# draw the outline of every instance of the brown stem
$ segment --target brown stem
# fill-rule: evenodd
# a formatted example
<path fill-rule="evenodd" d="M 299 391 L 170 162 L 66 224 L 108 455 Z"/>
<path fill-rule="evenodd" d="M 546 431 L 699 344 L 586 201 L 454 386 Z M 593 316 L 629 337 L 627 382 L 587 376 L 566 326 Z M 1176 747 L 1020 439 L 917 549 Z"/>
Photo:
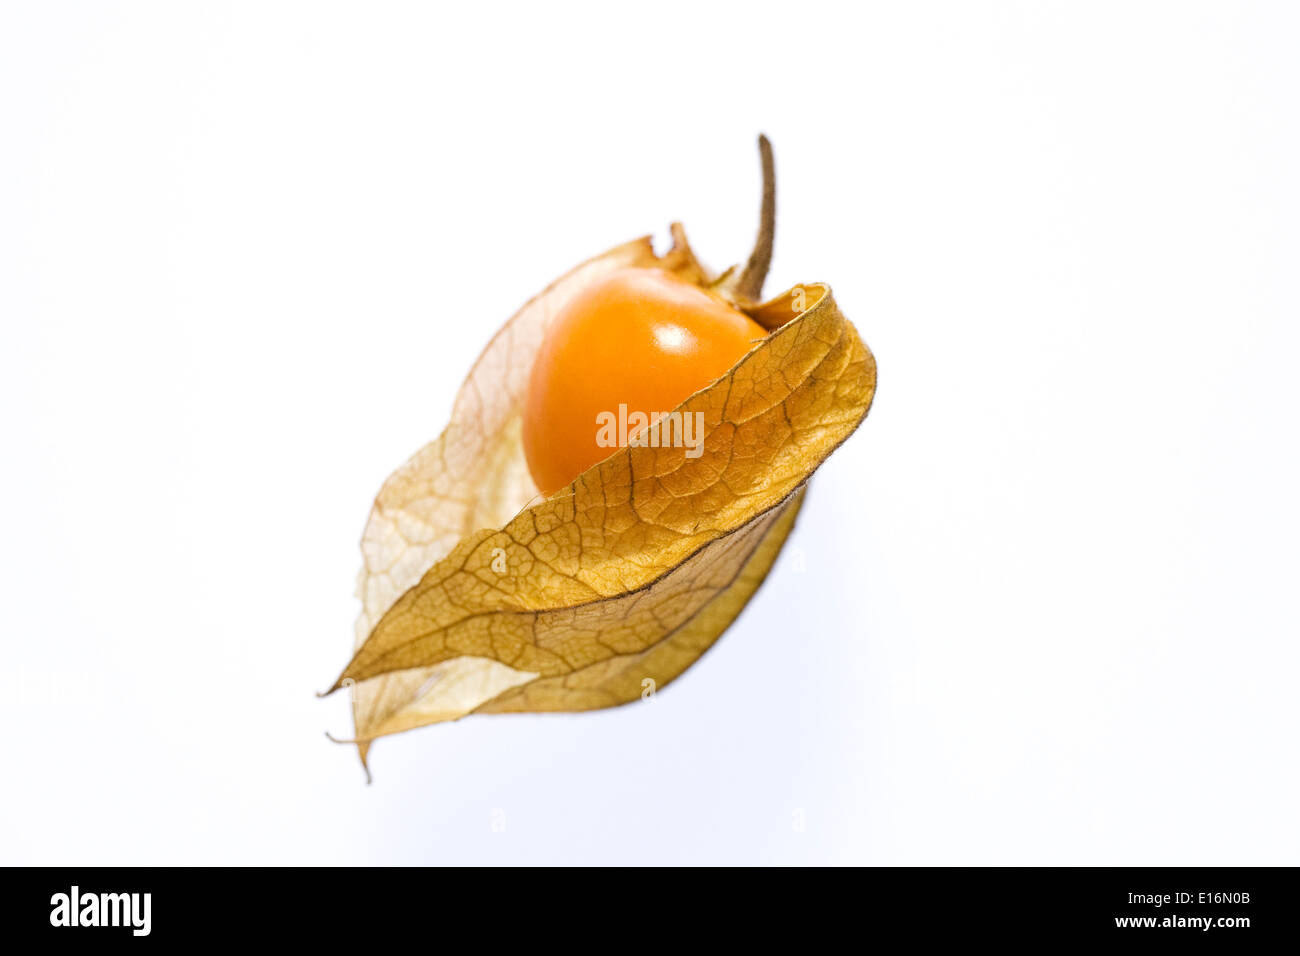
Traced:
<path fill-rule="evenodd" d="M 760 299 L 763 286 L 772 260 L 775 224 L 775 174 L 772 147 L 767 137 L 761 133 L 758 140 L 761 161 L 763 187 L 759 229 L 753 250 L 735 287 L 740 296 L 756 302 Z"/>

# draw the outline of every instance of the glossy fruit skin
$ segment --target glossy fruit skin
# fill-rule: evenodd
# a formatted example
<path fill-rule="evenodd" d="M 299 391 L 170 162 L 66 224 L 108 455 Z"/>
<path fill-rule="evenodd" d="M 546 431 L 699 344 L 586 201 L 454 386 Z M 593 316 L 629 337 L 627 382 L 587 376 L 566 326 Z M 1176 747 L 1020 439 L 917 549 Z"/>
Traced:
<path fill-rule="evenodd" d="M 523 444 L 530 471 L 539 489 L 548 496 L 566 485 L 585 470 L 619 450 L 597 444 L 598 415 L 618 412 L 620 405 L 650 415 L 671 411 L 690 395 L 719 379 L 767 334 L 766 330 L 720 297 L 665 270 L 628 267 L 593 282 L 568 301 L 553 322 L 535 360 L 525 398 L 523 422 Z"/>

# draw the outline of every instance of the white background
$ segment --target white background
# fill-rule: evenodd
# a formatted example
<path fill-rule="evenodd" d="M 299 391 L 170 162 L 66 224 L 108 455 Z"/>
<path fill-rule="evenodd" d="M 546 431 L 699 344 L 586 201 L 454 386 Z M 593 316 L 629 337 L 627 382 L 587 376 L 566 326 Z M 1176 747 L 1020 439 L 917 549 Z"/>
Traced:
<path fill-rule="evenodd" d="M 365 5 L 6 4 L 0 14 L 0 563 L 4 665 L 0 862 L 12 863 L 558 862 L 1300 864 L 1296 601 L 1300 571 L 1295 366 L 1300 350 L 1300 58 L 1296 8 L 1241 4 L 799 4 L 783 5 Z M 879 358 L 880 392 L 868 422 L 820 473 L 791 545 L 746 613 L 709 656 L 650 703 L 583 716 L 473 718 L 379 742 L 369 789 L 352 752 L 323 737 L 351 729 L 344 698 L 318 699 L 350 652 L 360 528 L 382 478 L 444 425 L 456 386 L 488 336 L 523 300 L 580 259 L 680 218 L 713 266 L 744 259 L 756 224 L 758 130 L 777 146 L 781 216 L 770 290 L 825 279 Z"/>

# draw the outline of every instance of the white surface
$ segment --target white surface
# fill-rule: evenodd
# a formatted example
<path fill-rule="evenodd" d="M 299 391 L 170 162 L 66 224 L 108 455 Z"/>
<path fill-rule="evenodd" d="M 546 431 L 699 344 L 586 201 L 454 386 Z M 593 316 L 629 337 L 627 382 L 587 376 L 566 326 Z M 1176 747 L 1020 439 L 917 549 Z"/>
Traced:
<path fill-rule="evenodd" d="M 485 8 L 26 4 L 0 12 L 0 424 L 5 754 L 0 809 L 2 863 L 441 862 L 1299 863 L 1296 356 L 1300 354 L 1298 14 L 1284 5 L 787 5 Z M 759 129 L 777 146 L 781 217 L 771 289 L 826 279 L 879 357 L 880 391 L 869 421 L 821 472 L 790 548 L 740 623 L 682 681 L 647 704 L 588 716 L 477 718 L 380 742 L 367 789 L 353 755 L 322 736 L 350 729 L 343 697 L 316 701 L 349 653 L 360 526 L 382 477 L 443 426 L 456 385 L 489 335 L 525 298 L 578 260 L 679 217 L 713 265 L 744 258 L 755 226 Z"/>

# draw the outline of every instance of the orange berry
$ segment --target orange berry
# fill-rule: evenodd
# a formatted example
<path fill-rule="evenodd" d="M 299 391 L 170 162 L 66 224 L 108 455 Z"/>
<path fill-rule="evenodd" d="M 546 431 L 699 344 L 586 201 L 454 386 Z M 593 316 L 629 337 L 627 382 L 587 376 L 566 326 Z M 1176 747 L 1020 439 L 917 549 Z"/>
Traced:
<path fill-rule="evenodd" d="M 542 493 L 551 494 L 618 449 L 598 442 L 600 415 L 618 413 L 620 407 L 652 417 L 674 410 L 686 398 L 720 378 L 766 334 L 766 330 L 718 296 L 663 269 L 625 268 L 593 282 L 573 297 L 556 316 L 537 355 L 526 394 L 523 418 L 523 444 L 530 472 Z"/>

